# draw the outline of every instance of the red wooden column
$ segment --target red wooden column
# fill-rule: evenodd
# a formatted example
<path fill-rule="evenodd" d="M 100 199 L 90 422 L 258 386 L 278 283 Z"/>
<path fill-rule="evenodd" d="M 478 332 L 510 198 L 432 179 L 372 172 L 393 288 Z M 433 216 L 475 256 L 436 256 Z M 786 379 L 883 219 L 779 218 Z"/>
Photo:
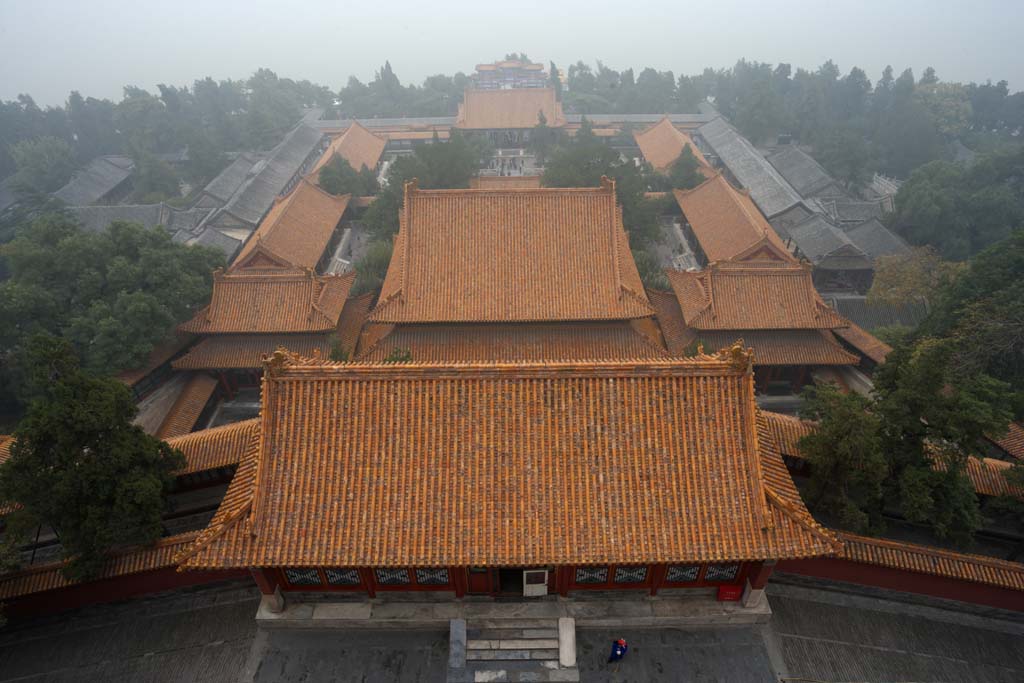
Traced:
<path fill-rule="evenodd" d="M 659 564 L 661 565 L 653 565 L 650 567 L 651 581 L 650 595 L 654 596 L 664 583 L 667 573 L 667 565 Z"/>
<path fill-rule="evenodd" d="M 365 586 L 369 597 L 374 598 L 376 597 L 375 582 L 375 578 L 373 570 L 369 568 L 359 568 L 358 570 Z"/>
<path fill-rule="evenodd" d="M 747 577 L 746 582 L 741 600 L 744 607 L 756 607 L 762 601 L 764 594 L 764 589 L 776 565 L 776 560 L 767 560 L 762 562 L 752 563 L 747 573 Z"/>
<path fill-rule="evenodd" d="M 250 573 L 263 595 L 273 595 L 280 584 L 276 571 L 263 568 L 251 568 Z"/>
<path fill-rule="evenodd" d="M 558 594 L 564 597 L 568 596 L 572 567 L 564 566 L 556 566 L 554 570 L 555 572 L 555 589 Z"/>
<path fill-rule="evenodd" d="M 465 596 L 468 590 L 468 569 L 465 567 L 451 567 L 447 569 L 457 598 L 461 598 Z"/>

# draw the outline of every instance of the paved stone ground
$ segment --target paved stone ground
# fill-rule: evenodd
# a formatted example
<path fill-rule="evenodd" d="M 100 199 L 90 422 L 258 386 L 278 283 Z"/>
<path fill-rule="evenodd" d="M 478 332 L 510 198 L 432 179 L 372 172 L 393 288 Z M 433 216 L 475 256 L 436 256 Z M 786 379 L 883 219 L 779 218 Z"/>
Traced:
<path fill-rule="evenodd" d="M 771 683 L 776 681 L 766 644 L 759 627 L 734 627 L 717 629 L 623 629 L 614 631 L 577 629 L 577 652 L 582 682 L 613 682 L 684 681 L 690 683 L 728 681 L 756 683 Z M 617 668 L 607 663 L 611 642 L 619 637 L 626 638 L 630 651 Z"/>
<path fill-rule="evenodd" d="M 117 604 L 82 609 L 60 617 L 41 619 L 30 623 L 13 625 L 0 631 L 0 681 L 67 682 L 157 681 L 171 683 L 196 681 L 218 683 L 235 680 L 246 661 L 257 628 L 253 618 L 258 602 L 258 595 L 250 581 L 183 591 Z"/>
<path fill-rule="evenodd" d="M 990 610 L 950 611 L 942 601 L 893 601 L 882 591 L 848 593 L 822 581 L 813 585 L 775 582 L 768 586 L 775 617 L 769 626 L 710 629 L 668 629 L 578 630 L 579 665 L 583 681 L 611 682 L 642 681 L 774 681 L 777 677 L 831 682 L 862 681 L 1024 681 L 1024 624 L 993 618 Z M 124 603 L 81 610 L 0 630 L 0 681 L 144 681 L 148 682 L 223 681 L 443 681 L 447 656 L 447 632 L 310 631 L 258 631 L 253 617 L 258 603 L 254 588 L 244 582 L 182 591 Z M 616 672 L 605 664 L 610 641 L 618 636 L 629 639 L 632 650 Z"/>
<path fill-rule="evenodd" d="M 912 604 L 769 583 L 769 595 L 774 614 L 771 629 L 791 678 L 818 681 L 933 681 L 992 683 L 1024 680 L 1024 629 L 1021 625 L 972 614 L 941 609 L 923 604 Z"/>
<path fill-rule="evenodd" d="M 445 680 L 448 654 L 448 633 L 428 631 L 383 631 L 289 630 L 266 630 L 258 636 L 250 656 L 248 674 L 242 678 L 260 683 L 308 683 L 334 681 L 369 683 L 392 681 L 434 683 Z"/>

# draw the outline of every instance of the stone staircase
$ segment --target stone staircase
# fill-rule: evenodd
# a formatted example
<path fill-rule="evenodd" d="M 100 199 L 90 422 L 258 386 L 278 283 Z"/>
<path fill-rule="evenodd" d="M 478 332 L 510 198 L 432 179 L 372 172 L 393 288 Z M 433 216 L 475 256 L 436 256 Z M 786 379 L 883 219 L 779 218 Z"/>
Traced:
<path fill-rule="evenodd" d="M 469 622 L 459 619 L 452 620 L 448 677 L 448 683 L 576 681 L 580 680 L 575 654 L 575 624 L 572 618 L 550 619 L 504 618 L 500 619 L 482 619 Z"/>

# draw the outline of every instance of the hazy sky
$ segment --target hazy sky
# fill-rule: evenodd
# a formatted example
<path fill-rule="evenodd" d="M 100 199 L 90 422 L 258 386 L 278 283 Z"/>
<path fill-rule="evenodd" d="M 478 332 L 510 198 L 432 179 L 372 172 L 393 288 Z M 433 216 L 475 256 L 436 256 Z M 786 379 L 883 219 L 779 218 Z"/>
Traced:
<path fill-rule="evenodd" d="M 131 84 L 154 90 L 157 83 L 188 84 L 199 77 L 242 78 L 264 65 L 282 76 L 307 79 L 338 89 L 351 73 L 366 81 L 387 58 L 403 82 L 420 82 L 427 74 L 471 71 L 477 62 L 499 59 L 507 52 L 525 51 L 534 61 L 554 61 L 561 67 L 580 59 L 592 63 L 599 58 L 613 68 L 652 66 L 682 74 L 731 65 L 740 58 L 812 68 L 831 57 L 845 73 L 853 65 L 863 67 L 874 82 L 888 62 L 899 72 L 910 65 L 917 76 L 931 64 L 943 80 L 1008 80 L 1012 88 L 1024 88 L 1024 54 L 1020 47 L 1024 0 L 975 0 L 961 2 L 909 0 L 814 1 L 792 0 L 631 1 L 565 0 L 498 2 L 467 1 L 237 0 L 0 0 L 0 98 L 9 99 L 28 91 L 41 104 L 62 104 L 71 88 L 92 96 L 120 99 L 122 85 Z"/>

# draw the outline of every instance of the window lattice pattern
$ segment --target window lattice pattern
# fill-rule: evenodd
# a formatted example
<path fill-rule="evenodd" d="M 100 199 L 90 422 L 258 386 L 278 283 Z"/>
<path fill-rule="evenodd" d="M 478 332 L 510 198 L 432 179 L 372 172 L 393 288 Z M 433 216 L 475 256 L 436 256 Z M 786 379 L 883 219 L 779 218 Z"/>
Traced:
<path fill-rule="evenodd" d="M 691 565 L 687 566 L 670 566 L 667 573 L 666 580 L 670 582 L 679 583 L 695 582 L 699 575 L 700 569 L 700 565 Z"/>
<path fill-rule="evenodd" d="M 705 580 L 711 582 L 731 581 L 735 579 L 738 573 L 739 566 L 735 564 L 730 565 L 709 565 L 705 575 Z"/>
<path fill-rule="evenodd" d="M 324 571 L 328 583 L 334 585 L 360 585 L 360 580 L 358 570 L 354 569 L 325 569 Z"/>
<path fill-rule="evenodd" d="M 285 574 L 289 584 L 298 586 L 311 585 L 317 585 L 321 584 L 321 579 L 317 569 L 309 568 L 290 568 L 285 570 Z"/>
<path fill-rule="evenodd" d="M 617 567 L 614 574 L 614 583 L 624 584 L 633 583 L 641 583 L 646 580 L 647 572 L 647 567 Z"/>
<path fill-rule="evenodd" d="M 425 569 L 416 569 L 416 583 L 422 585 L 447 585 L 449 582 L 449 577 L 447 569 L 443 568 L 427 568 Z"/>
<path fill-rule="evenodd" d="M 376 569 L 376 578 L 379 583 L 383 585 L 401 585 L 410 583 L 409 571 L 405 569 Z"/>
<path fill-rule="evenodd" d="M 575 582 L 578 584 L 589 584 L 606 583 L 608 580 L 608 567 L 580 567 L 575 570 Z"/>

